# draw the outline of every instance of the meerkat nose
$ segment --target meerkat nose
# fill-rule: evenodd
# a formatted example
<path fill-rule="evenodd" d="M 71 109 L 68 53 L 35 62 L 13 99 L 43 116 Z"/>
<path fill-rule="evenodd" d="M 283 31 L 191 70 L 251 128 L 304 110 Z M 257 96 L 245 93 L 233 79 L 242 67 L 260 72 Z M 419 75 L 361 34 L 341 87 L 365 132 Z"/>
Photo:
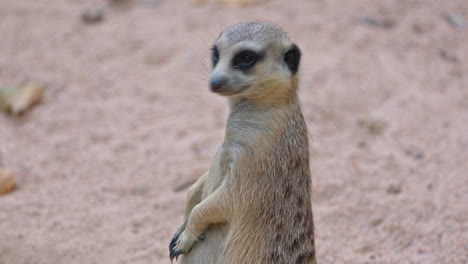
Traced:
<path fill-rule="evenodd" d="M 218 92 L 222 90 L 226 84 L 227 82 L 227 78 L 221 76 L 219 77 L 213 77 L 210 81 L 210 86 L 212 91 L 214 92 Z"/>

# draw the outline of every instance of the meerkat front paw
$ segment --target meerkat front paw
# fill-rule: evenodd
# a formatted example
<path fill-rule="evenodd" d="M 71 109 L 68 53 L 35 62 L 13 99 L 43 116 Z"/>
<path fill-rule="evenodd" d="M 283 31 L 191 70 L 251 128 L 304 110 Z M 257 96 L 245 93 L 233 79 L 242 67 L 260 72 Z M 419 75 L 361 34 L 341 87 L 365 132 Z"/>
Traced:
<path fill-rule="evenodd" d="M 170 250 L 170 254 L 171 264 L 174 258 L 177 260 L 179 255 L 188 253 L 192 248 L 194 244 L 198 241 L 198 237 L 190 235 L 186 232 L 185 231 L 181 233 L 176 233 L 172 240 L 171 241 L 169 249 Z"/>

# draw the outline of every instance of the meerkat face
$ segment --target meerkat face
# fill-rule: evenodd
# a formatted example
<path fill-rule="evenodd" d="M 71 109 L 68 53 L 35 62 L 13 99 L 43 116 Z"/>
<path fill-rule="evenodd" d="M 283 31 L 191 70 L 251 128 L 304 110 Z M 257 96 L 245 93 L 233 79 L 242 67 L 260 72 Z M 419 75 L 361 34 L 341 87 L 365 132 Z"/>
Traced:
<path fill-rule="evenodd" d="M 301 53 L 298 47 L 290 41 L 285 32 L 276 26 L 271 24 L 254 22 L 252 23 L 243 23 L 232 26 L 223 32 L 212 47 L 212 62 L 213 68 L 210 80 L 210 86 L 212 91 L 221 95 L 228 96 L 238 96 L 253 97 L 267 94 L 280 96 L 288 93 L 288 90 L 295 89 L 294 80 L 299 67 Z"/>

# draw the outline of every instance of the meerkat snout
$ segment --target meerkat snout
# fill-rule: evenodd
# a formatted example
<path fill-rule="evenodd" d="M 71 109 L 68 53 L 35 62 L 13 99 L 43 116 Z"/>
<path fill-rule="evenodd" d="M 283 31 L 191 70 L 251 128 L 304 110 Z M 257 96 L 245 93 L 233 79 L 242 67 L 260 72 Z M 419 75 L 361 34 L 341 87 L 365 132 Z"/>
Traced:
<path fill-rule="evenodd" d="M 216 93 L 219 92 L 223 91 L 223 88 L 225 88 L 228 82 L 228 80 L 226 77 L 222 76 L 212 76 L 210 80 L 210 87 L 212 91 Z"/>

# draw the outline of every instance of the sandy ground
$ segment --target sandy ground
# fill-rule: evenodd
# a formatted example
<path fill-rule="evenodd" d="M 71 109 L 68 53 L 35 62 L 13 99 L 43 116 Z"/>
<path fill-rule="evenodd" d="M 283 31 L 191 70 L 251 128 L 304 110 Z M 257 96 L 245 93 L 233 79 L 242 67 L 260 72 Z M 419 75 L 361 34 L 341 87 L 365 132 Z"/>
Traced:
<path fill-rule="evenodd" d="M 206 170 L 224 132 L 225 100 L 209 92 L 207 85 L 209 47 L 222 29 L 237 21 L 262 20 L 277 23 L 287 30 L 303 51 L 300 94 L 310 131 L 317 253 L 319 263 L 468 263 L 468 0 L 429 1 L 317 0 L 266 1 L 262 4 L 244 8 L 226 8 L 214 5 L 195 5 L 189 1 L 135 1 L 127 7 L 106 7 L 103 21 L 87 25 L 81 21 L 82 10 L 106 2 L 86 0 L 0 0 L 0 85 L 14 85 L 29 81 L 47 83 L 47 91 L 43 103 L 18 120 L 0 114 L 0 153 L 2 165 L 16 171 L 18 186 L 17 191 L 0 197 L 0 264 L 118 264 L 169 263 L 167 245 L 182 217 L 187 184 L 192 182 Z"/>

